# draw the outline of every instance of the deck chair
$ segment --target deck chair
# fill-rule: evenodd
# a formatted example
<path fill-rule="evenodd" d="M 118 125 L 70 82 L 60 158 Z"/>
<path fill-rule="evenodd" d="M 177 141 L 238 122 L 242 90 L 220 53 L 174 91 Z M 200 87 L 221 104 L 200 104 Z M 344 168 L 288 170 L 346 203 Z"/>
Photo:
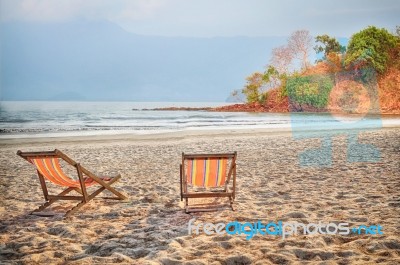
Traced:
<path fill-rule="evenodd" d="M 36 152 L 23 152 L 19 150 L 16 155 L 18 155 L 26 160 L 36 167 L 45 200 L 45 203 L 29 214 L 37 214 L 58 200 L 75 200 L 80 202 L 77 205 L 65 213 L 64 217 L 68 217 L 74 213 L 104 190 L 107 190 L 117 196 L 111 198 L 121 200 L 128 198 L 110 186 L 121 178 L 120 174 L 114 177 L 100 177 L 92 173 L 60 151 L 56 149 L 54 151 Z M 76 180 L 71 178 L 62 170 L 59 159 L 63 160 L 70 165 L 76 168 L 78 179 Z M 65 187 L 67 188 L 57 195 L 50 195 L 48 192 L 45 179 L 57 185 Z M 96 185 L 102 186 L 89 195 L 87 188 Z M 75 191 L 79 193 L 79 196 L 66 196 L 70 191 Z"/>
<path fill-rule="evenodd" d="M 192 198 L 216 198 L 227 197 L 229 200 L 229 206 L 234 210 L 235 210 L 233 205 L 235 197 L 236 177 L 236 162 L 237 152 L 232 153 L 220 154 L 186 154 L 182 153 L 182 163 L 180 166 L 180 179 L 181 201 L 185 200 L 185 213 L 204 211 L 218 210 L 223 205 L 208 205 L 205 207 L 189 207 L 189 203 L 188 200 Z M 232 186 L 229 185 L 232 178 Z"/>

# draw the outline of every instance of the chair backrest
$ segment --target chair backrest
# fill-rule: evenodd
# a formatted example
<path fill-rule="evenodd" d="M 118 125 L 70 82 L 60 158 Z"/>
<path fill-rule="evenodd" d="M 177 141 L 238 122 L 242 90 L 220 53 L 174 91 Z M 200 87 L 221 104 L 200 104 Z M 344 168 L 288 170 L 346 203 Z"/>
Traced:
<path fill-rule="evenodd" d="M 225 185 L 229 178 L 229 174 L 231 173 L 231 169 L 233 165 L 236 154 L 227 154 L 199 155 L 187 155 L 183 154 L 183 161 L 185 169 L 186 183 L 193 186 L 210 188 L 213 187 L 220 187 Z"/>
<path fill-rule="evenodd" d="M 203 187 L 216 187 L 225 185 L 226 178 L 227 164 L 227 159 L 220 159 L 214 158 L 206 159 L 196 159 L 194 158 L 187 161 L 186 175 L 188 183 L 194 186 Z"/>
<path fill-rule="evenodd" d="M 30 158 L 28 159 L 37 169 L 41 175 L 47 179 L 55 184 L 63 186 L 72 187 L 79 187 L 80 185 L 79 181 L 74 180 L 67 176 L 62 169 L 60 165 L 59 158 L 53 157 L 48 158 Z"/>
<path fill-rule="evenodd" d="M 65 160 L 72 165 L 76 163 L 57 149 L 53 151 L 39 152 L 24 152 L 18 151 L 17 154 L 35 166 L 39 174 L 53 183 L 61 186 L 70 187 L 80 187 L 80 182 L 71 178 L 62 170 L 59 159 Z"/>

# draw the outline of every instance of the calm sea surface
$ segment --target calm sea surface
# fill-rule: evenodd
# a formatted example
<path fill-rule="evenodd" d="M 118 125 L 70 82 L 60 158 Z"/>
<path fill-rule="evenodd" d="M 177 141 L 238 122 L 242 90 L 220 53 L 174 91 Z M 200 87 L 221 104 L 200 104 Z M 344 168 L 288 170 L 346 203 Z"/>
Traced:
<path fill-rule="evenodd" d="M 38 137 L 55 136 L 90 135 L 125 133 L 154 133 L 172 131 L 199 129 L 216 129 L 223 128 L 227 129 L 254 128 L 293 128 L 297 126 L 310 127 L 317 125 L 321 127 L 328 128 L 337 126 L 338 121 L 328 114 L 297 114 L 293 115 L 273 113 L 238 113 L 195 111 L 150 111 L 142 110 L 160 107 L 211 107 L 227 105 L 229 103 L 201 102 L 181 102 L 177 103 L 169 102 L 73 102 L 3 101 L 0 105 L 0 138 Z M 341 117 L 340 124 L 359 122 L 361 120 L 365 123 L 376 123 L 376 120 L 382 120 L 384 125 L 400 125 L 400 116 L 370 117 L 347 116 Z"/>

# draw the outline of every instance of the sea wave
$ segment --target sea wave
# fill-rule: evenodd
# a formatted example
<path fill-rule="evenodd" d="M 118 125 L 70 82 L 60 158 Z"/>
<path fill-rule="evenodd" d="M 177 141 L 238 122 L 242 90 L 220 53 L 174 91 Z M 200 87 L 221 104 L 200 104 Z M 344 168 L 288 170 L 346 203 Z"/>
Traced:
<path fill-rule="evenodd" d="M 338 122 L 330 114 L 322 113 L 307 114 L 301 113 L 292 114 L 286 113 L 251 113 L 237 112 L 233 113 L 225 112 L 187 111 L 150 111 L 132 110 L 132 108 L 146 108 L 150 105 L 154 107 L 163 107 L 167 103 L 158 103 L 118 102 L 29 102 L 0 102 L 0 136 L 9 135 L 33 134 L 38 135 L 43 134 L 65 132 L 77 133 L 82 132 L 88 133 L 93 132 L 99 133 L 104 132 L 152 132 L 207 128 L 284 128 L 296 128 L 300 126 L 318 126 L 326 128 L 335 128 Z M 342 122 L 363 121 L 364 125 L 377 118 L 350 116 L 344 116 Z M 181 103 L 177 106 L 193 107 L 207 106 L 205 102 L 199 105 L 195 103 Z M 390 124 L 400 124 L 400 118 L 395 116 Z M 217 103 L 209 103 L 212 107 Z"/>

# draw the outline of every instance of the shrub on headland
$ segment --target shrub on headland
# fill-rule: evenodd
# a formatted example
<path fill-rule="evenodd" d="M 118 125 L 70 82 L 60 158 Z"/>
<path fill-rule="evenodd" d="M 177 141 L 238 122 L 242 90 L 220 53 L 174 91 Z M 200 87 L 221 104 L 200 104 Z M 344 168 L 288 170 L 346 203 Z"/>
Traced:
<path fill-rule="evenodd" d="M 247 77 L 247 84 L 241 91 L 247 100 L 244 107 L 231 107 L 247 111 L 281 112 L 294 111 L 309 111 L 314 112 L 323 111 L 353 113 L 366 113 L 370 107 L 374 108 L 380 105 L 380 111 L 387 113 L 400 113 L 400 27 L 397 25 L 397 34 L 392 34 L 386 30 L 371 26 L 351 36 L 348 47 L 341 46 L 336 39 L 327 35 L 320 35 L 315 38 L 317 44 L 314 48 L 317 53 L 323 53 L 323 57 L 313 65 L 308 62 L 307 57 L 311 48 L 310 36 L 307 30 L 295 31 L 288 40 L 288 45 L 273 49 L 271 60 L 264 73 L 257 72 Z M 292 44 L 302 48 L 296 50 Z M 223 108 L 229 111 L 229 106 Z M 345 79 L 339 78 L 346 75 Z"/>

